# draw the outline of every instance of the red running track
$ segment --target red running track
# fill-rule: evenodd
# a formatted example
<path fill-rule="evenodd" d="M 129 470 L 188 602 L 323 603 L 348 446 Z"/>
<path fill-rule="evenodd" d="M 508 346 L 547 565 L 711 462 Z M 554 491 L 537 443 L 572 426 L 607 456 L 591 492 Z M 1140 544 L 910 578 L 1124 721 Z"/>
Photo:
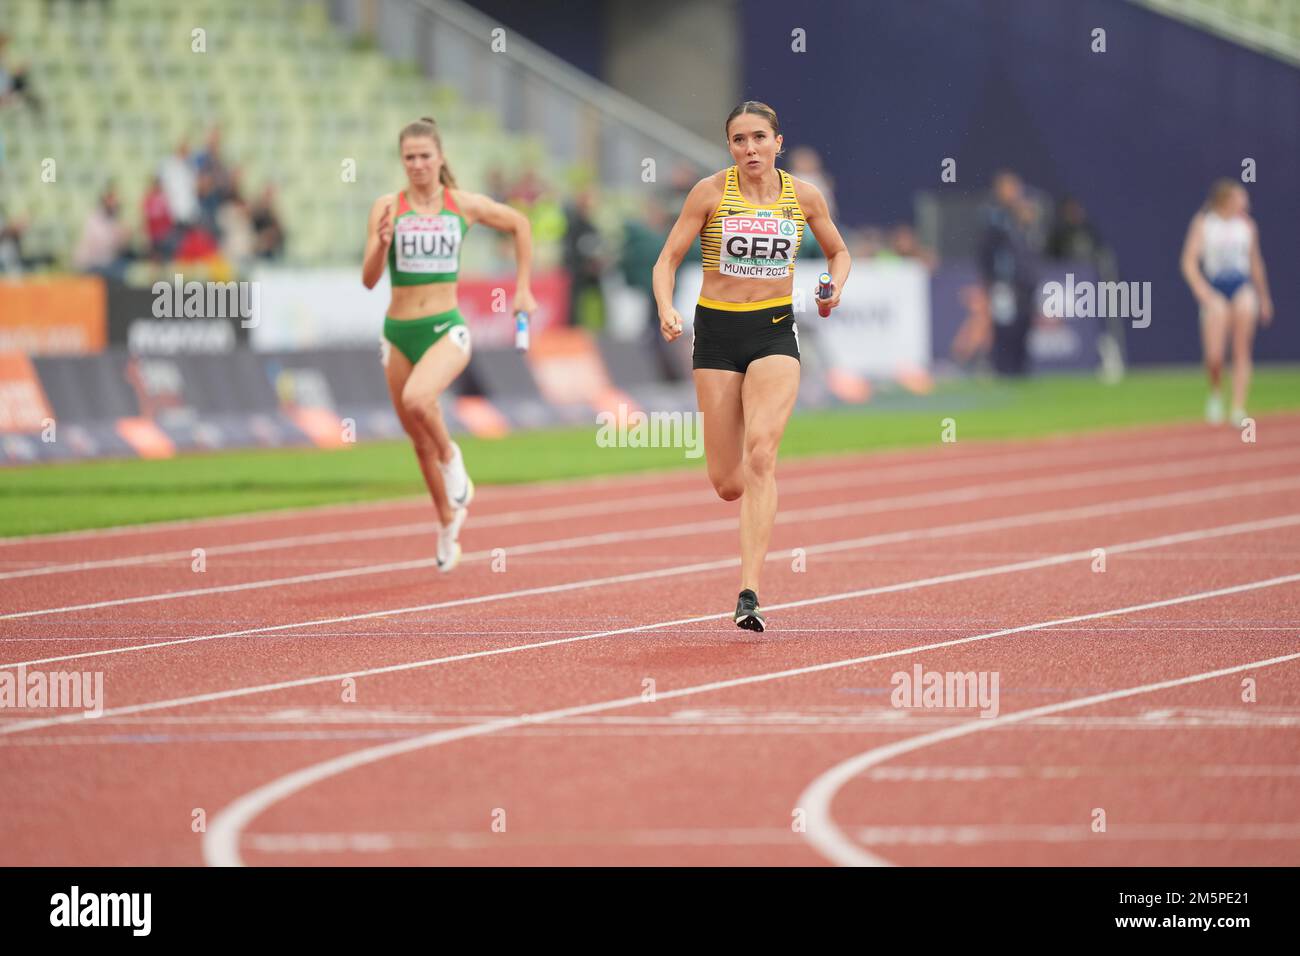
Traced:
<path fill-rule="evenodd" d="M 451 576 L 434 572 L 429 506 L 413 500 L 0 541 L 0 670 L 101 674 L 104 714 L 54 707 L 0 710 L 0 865 L 300 864 L 1280 864 L 1300 863 L 1300 415 L 1261 417 L 1255 444 L 1226 429 L 1181 426 L 1020 443 L 961 443 L 924 450 L 782 462 L 781 509 L 762 590 L 771 628 L 761 636 L 733 628 L 737 505 L 713 498 L 700 471 L 481 490 L 463 534 L 467 561 Z M 896 674 L 974 674 L 990 693 L 980 706 L 895 706 Z"/>

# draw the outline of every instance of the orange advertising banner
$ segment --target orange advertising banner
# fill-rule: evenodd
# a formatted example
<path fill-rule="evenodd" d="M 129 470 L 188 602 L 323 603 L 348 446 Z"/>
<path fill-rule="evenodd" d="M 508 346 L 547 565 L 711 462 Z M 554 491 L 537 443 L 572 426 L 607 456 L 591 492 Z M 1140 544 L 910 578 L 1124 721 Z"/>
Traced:
<path fill-rule="evenodd" d="M 104 351 L 107 337 L 107 295 L 104 281 L 96 276 L 66 276 L 40 280 L 0 281 L 0 351 L 21 352 L 30 355 L 61 355 L 88 354 Z"/>

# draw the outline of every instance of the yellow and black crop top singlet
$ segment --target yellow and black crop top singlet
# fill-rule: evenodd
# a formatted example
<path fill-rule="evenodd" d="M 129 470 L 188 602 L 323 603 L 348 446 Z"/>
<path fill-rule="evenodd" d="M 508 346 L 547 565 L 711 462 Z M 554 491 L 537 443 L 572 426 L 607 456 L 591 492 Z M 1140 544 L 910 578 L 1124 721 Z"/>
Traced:
<path fill-rule="evenodd" d="M 788 278 L 802 240 L 806 220 L 796 197 L 793 179 L 786 170 L 780 170 L 781 192 L 776 202 L 764 205 L 753 204 L 742 196 L 738 182 L 738 166 L 727 168 L 722 198 L 700 233 L 703 269 L 738 278 Z"/>

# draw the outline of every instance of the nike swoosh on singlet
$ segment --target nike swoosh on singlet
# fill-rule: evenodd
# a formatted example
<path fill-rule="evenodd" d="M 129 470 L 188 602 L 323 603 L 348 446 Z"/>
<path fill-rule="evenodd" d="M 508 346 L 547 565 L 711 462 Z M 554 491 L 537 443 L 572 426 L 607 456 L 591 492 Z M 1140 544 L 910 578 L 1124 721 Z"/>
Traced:
<path fill-rule="evenodd" d="M 782 321 L 786 318 L 790 317 L 789 313 L 782 316 L 774 318 L 770 321 L 774 324 L 778 323 Z"/>

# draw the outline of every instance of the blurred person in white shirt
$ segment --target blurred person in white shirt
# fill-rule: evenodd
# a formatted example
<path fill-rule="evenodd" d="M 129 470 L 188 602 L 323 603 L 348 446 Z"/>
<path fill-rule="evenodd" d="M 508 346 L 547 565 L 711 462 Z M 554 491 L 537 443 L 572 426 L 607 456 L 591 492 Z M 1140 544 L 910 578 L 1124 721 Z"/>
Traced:
<path fill-rule="evenodd" d="M 199 217 L 199 208 L 196 170 L 191 162 L 188 141 L 182 138 L 175 152 L 161 163 L 158 174 L 170 209 L 173 221 L 177 223 L 189 223 Z"/>

